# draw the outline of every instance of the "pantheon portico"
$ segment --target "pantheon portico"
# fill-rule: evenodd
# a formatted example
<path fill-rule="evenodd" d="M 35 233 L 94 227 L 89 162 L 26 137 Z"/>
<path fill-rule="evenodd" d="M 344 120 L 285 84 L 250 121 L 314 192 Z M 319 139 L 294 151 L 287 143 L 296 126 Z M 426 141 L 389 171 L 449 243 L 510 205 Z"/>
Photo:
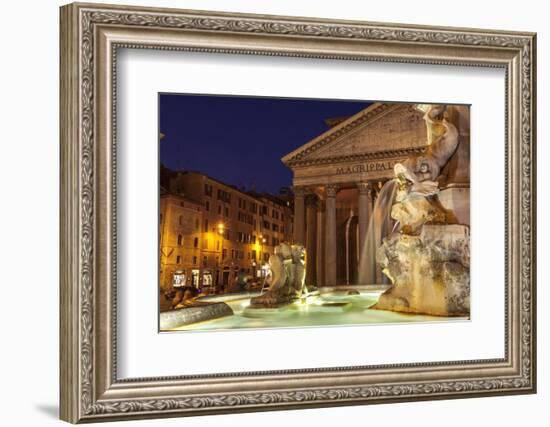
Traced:
<path fill-rule="evenodd" d="M 374 205 L 382 187 L 386 181 L 394 177 L 393 166 L 409 157 L 423 153 L 429 144 L 430 139 L 422 110 L 415 104 L 376 103 L 346 119 L 330 121 L 328 130 L 281 159 L 292 170 L 295 202 L 294 223 L 294 241 L 306 246 L 307 260 L 306 283 L 322 286 L 332 286 L 346 284 L 366 284 L 383 282 L 381 271 L 364 283 L 359 283 L 358 266 L 365 247 L 365 240 Z M 461 157 L 469 156 L 469 122 L 458 128 L 461 133 L 462 148 L 455 153 L 453 177 L 448 187 L 467 188 L 469 198 L 469 171 L 463 171 L 460 167 Z M 379 222 L 373 221 L 373 227 L 383 227 Z"/>

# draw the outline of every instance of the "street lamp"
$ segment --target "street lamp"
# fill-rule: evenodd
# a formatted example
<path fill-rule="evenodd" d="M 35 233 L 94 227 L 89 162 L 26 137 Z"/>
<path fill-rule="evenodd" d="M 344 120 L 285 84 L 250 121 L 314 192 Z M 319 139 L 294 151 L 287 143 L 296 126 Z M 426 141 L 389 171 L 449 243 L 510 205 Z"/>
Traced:
<path fill-rule="evenodd" d="M 223 286 L 223 266 L 224 262 L 223 247 L 223 242 L 225 231 L 225 225 L 222 221 L 217 224 L 217 231 L 220 236 L 220 242 L 221 240 L 220 249 L 220 266 L 218 266 L 219 270 L 218 278 L 221 280 Z"/>
<path fill-rule="evenodd" d="M 265 257 L 263 251 L 263 246 L 267 241 L 267 239 L 261 234 L 259 235 L 260 245 L 260 255 L 261 253 L 260 261 L 260 265 L 263 266 Z M 263 273 L 263 268 L 262 271 Z"/>

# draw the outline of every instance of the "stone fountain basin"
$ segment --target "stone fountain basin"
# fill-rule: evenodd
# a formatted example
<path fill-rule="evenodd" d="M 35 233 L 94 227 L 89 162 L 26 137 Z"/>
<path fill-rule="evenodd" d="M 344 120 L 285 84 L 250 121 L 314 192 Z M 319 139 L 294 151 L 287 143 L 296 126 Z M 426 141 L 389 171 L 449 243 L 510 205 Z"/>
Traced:
<path fill-rule="evenodd" d="M 167 330 L 207 320 L 215 319 L 226 316 L 230 316 L 234 314 L 230 306 L 224 302 L 213 302 L 205 303 L 203 302 L 183 308 L 160 313 L 160 330 Z"/>

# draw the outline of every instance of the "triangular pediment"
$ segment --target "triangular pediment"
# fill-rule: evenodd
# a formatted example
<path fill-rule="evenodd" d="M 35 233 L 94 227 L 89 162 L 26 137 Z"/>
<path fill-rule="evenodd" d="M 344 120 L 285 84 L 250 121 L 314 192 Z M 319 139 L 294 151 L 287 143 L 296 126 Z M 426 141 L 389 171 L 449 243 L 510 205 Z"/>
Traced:
<path fill-rule="evenodd" d="M 344 158 L 349 159 L 371 157 L 382 157 L 386 154 L 414 151 L 427 146 L 427 132 L 423 114 L 412 104 L 374 103 L 374 104 L 345 120 L 282 158 L 283 162 L 290 167 L 315 163 L 326 163 Z"/>

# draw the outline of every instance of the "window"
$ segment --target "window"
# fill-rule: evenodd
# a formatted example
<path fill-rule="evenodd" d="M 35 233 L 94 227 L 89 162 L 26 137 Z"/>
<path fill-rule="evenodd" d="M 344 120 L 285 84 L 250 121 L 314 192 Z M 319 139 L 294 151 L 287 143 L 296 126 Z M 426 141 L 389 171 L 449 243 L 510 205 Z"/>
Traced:
<path fill-rule="evenodd" d="M 197 257 L 195 256 L 193 256 L 193 265 L 196 265 L 197 263 Z"/>
<path fill-rule="evenodd" d="M 183 216 L 181 215 L 179 215 L 178 221 L 179 225 L 183 225 Z"/>
<path fill-rule="evenodd" d="M 180 264 L 181 262 L 181 257 L 179 254 L 176 258 L 176 264 Z"/>
<path fill-rule="evenodd" d="M 198 246 L 198 239 L 199 241 L 198 237 L 195 237 L 194 240 L 194 247 L 197 248 Z"/>
<path fill-rule="evenodd" d="M 195 229 L 198 230 L 200 226 L 199 224 L 199 220 L 197 217 L 195 220 Z"/>
<path fill-rule="evenodd" d="M 217 194 L 217 199 L 229 203 L 231 202 L 231 196 L 228 192 L 224 190 L 218 189 Z"/>
<path fill-rule="evenodd" d="M 227 256 L 227 249 L 224 248 L 222 252 L 222 260 L 226 258 Z"/>
<path fill-rule="evenodd" d="M 220 205 L 222 204 L 218 205 L 218 215 L 221 215 L 222 211 L 222 205 Z"/>
<path fill-rule="evenodd" d="M 234 259 L 235 257 L 235 250 L 231 250 L 231 259 Z"/>
<path fill-rule="evenodd" d="M 206 267 L 207 265 L 207 256 L 204 256 L 203 259 L 203 267 Z"/>
<path fill-rule="evenodd" d="M 205 203 L 205 210 L 208 211 L 210 210 L 210 203 L 211 202 L 207 201 Z"/>
<path fill-rule="evenodd" d="M 179 233 L 177 240 L 177 244 L 178 246 L 182 246 L 183 242 L 183 236 L 180 234 Z"/>
<path fill-rule="evenodd" d="M 203 241 L 203 249 L 208 249 L 208 241 L 209 240 L 205 239 Z"/>
<path fill-rule="evenodd" d="M 256 260 L 256 250 L 252 250 L 251 255 L 252 259 L 255 260 Z"/>
<path fill-rule="evenodd" d="M 212 189 L 213 191 L 212 185 L 205 183 L 205 189 L 204 187 L 205 195 L 208 196 L 212 196 Z"/>
<path fill-rule="evenodd" d="M 253 223 L 253 218 L 251 214 L 245 212 L 239 211 L 238 214 L 238 220 L 241 222 L 252 225 Z"/>
<path fill-rule="evenodd" d="M 229 217 L 229 208 L 227 207 L 225 207 L 225 216 L 228 217 Z"/>
<path fill-rule="evenodd" d="M 277 224 L 273 223 L 272 226 L 272 230 L 278 232 L 279 230 L 279 226 Z"/>

